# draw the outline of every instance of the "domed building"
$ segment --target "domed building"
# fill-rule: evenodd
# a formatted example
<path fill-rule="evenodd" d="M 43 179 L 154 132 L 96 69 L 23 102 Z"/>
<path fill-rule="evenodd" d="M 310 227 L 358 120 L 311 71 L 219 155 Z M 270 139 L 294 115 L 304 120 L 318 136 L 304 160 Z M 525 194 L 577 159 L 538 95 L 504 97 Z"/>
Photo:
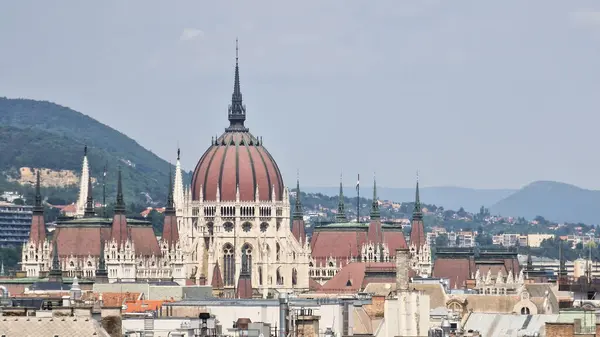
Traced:
<path fill-rule="evenodd" d="M 310 250 L 305 237 L 294 237 L 290 228 L 291 214 L 288 189 L 284 185 L 281 173 L 274 159 L 264 146 L 261 138 L 254 136 L 246 126 L 246 108 L 242 100 L 238 61 L 236 56 L 234 88 L 228 112 L 229 125 L 221 136 L 212 139 L 211 144 L 199 160 L 194 171 L 190 187 L 184 187 L 178 157 L 174 190 L 175 204 L 178 224 L 184 246 L 190 255 L 185 272 L 199 283 L 211 284 L 221 295 L 238 297 L 267 296 L 270 288 L 280 291 L 300 291 L 309 289 L 309 269 Z"/>

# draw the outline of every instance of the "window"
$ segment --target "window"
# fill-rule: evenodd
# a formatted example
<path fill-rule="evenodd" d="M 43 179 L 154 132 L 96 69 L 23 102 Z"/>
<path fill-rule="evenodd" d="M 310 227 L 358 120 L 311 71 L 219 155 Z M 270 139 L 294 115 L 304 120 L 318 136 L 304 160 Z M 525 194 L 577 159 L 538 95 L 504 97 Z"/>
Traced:
<path fill-rule="evenodd" d="M 242 270 L 247 270 L 251 275 L 252 259 L 252 247 L 250 244 L 246 243 L 242 246 L 242 261 L 243 265 L 242 266 Z"/>
<path fill-rule="evenodd" d="M 252 228 L 252 224 L 249 222 L 245 222 L 242 226 L 243 231 L 246 232 L 250 232 Z"/>
<path fill-rule="evenodd" d="M 260 231 L 264 233 L 265 232 L 268 230 L 269 224 L 265 222 L 264 222 L 260 224 Z"/>
<path fill-rule="evenodd" d="M 530 315 L 530 309 L 527 307 L 523 307 L 521 310 L 521 314 L 524 315 Z"/>
<path fill-rule="evenodd" d="M 292 286 L 296 286 L 297 284 L 297 271 L 294 267 L 292 270 Z"/>
<path fill-rule="evenodd" d="M 232 232 L 233 230 L 233 224 L 230 222 L 228 222 L 224 224 L 223 227 L 226 232 Z"/>
<path fill-rule="evenodd" d="M 234 286 L 235 270 L 235 265 L 234 252 L 233 248 L 231 244 L 227 243 L 223 248 L 223 260 L 224 282 L 224 286 Z"/>

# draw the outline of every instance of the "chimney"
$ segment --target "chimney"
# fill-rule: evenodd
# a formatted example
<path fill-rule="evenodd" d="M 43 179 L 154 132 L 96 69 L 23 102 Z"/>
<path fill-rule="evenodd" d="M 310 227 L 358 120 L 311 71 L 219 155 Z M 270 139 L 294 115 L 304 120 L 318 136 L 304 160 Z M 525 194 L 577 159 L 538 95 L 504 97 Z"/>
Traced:
<path fill-rule="evenodd" d="M 279 295 L 280 311 L 280 329 L 279 336 L 287 336 L 287 318 L 289 309 L 288 304 L 288 294 L 286 293 L 280 293 Z"/>
<path fill-rule="evenodd" d="M 408 291 L 409 287 L 409 278 L 408 274 L 409 268 L 409 250 L 405 248 L 403 249 L 396 249 L 396 286 L 397 292 L 404 291 Z"/>

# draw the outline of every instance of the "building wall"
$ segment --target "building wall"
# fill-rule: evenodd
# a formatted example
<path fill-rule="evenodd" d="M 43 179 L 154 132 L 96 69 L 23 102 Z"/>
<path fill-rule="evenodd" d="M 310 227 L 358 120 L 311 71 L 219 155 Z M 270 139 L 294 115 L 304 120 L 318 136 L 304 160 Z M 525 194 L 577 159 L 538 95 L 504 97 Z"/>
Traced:
<path fill-rule="evenodd" d="M 229 245 L 233 248 L 235 264 L 233 287 L 237 283 L 242 267 L 242 249 L 246 243 L 251 249 L 251 277 L 252 287 L 260 291 L 272 288 L 288 291 L 300 291 L 309 289 L 309 271 L 310 247 L 301 245 L 293 235 L 290 229 L 290 216 L 289 191 L 285 189 L 283 201 L 264 201 L 252 202 L 230 201 L 208 202 L 192 200 L 190 194 L 186 195 L 177 221 L 182 238 L 186 238 L 184 246 L 193 252 L 186 269 L 186 275 L 203 275 L 211 282 L 215 266 L 218 262 L 224 283 L 227 285 L 225 270 L 224 252 Z M 246 213 L 252 209 L 254 216 L 241 216 L 243 208 Z M 268 217 L 259 215 L 266 210 L 271 213 Z M 296 285 L 292 281 L 292 276 L 295 272 Z M 229 223 L 234 225 L 228 230 Z M 226 210 L 231 213 L 221 213 Z M 279 254 L 276 250 L 279 245 Z"/>
<path fill-rule="evenodd" d="M 223 325 L 224 332 L 228 328 L 232 328 L 233 317 L 238 318 L 248 318 L 253 322 L 259 322 L 268 323 L 272 326 L 280 326 L 279 319 L 279 305 L 237 305 L 233 306 L 219 305 L 195 305 L 191 304 L 186 306 L 176 305 L 163 305 L 161 312 L 162 317 L 168 316 L 173 317 L 184 317 L 197 318 L 200 313 L 204 312 L 208 312 L 214 315 Z M 317 307 L 305 307 L 305 309 L 313 309 L 313 315 L 320 317 L 318 326 L 318 330 L 323 332 L 329 327 L 336 332 L 341 332 L 343 327 L 342 312 L 342 306 L 338 304 L 327 304 Z M 301 309 L 298 307 L 293 307 L 290 309 Z"/>
<path fill-rule="evenodd" d="M 541 246 L 541 242 L 546 239 L 551 239 L 555 236 L 552 234 L 528 234 L 527 237 L 527 242 L 529 246 L 529 247 L 533 247 L 536 248 Z"/>
<path fill-rule="evenodd" d="M 0 201 L 0 247 L 4 247 L 21 245 L 28 240 L 32 218 L 32 206 L 20 206 Z"/>
<path fill-rule="evenodd" d="M 545 326 L 546 337 L 574 337 L 574 323 L 565 323 L 547 322 Z"/>
<path fill-rule="evenodd" d="M 429 296 L 419 292 L 405 291 L 398 294 L 398 298 L 386 300 L 384 306 L 385 321 L 384 326 L 385 332 L 382 336 L 406 336 L 423 337 L 428 336 L 429 322 L 430 301 Z"/>

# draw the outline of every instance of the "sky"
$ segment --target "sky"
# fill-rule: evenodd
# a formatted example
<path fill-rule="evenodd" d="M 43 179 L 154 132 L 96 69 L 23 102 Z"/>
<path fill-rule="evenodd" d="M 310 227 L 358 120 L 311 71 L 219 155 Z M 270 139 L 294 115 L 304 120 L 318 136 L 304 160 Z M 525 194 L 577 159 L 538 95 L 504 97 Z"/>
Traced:
<path fill-rule="evenodd" d="M 293 185 L 298 171 L 304 186 L 335 186 L 342 171 L 345 184 L 354 185 L 357 173 L 370 182 L 375 171 L 379 185 L 390 187 L 413 187 L 418 169 L 422 186 L 457 186 L 479 188 L 518 188 L 536 180 L 554 180 L 600 190 L 600 158 L 597 145 L 600 93 L 600 3 L 596 1 L 533 0 L 473 1 L 412 0 L 198 1 L 12 1 L 0 0 L 0 96 L 48 100 L 78 110 L 124 133 L 163 158 L 174 162 L 177 146 L 181 147 L 183 168 L 191 171 L 214 137 L 227 127 L 227 107 L 231 100 L 235 59 L 235 38 L 239 38 L 241 87 L 247 109 L 247 125 L 255 136 L 260 136 L 280 167 L 287 185 Z"/>

